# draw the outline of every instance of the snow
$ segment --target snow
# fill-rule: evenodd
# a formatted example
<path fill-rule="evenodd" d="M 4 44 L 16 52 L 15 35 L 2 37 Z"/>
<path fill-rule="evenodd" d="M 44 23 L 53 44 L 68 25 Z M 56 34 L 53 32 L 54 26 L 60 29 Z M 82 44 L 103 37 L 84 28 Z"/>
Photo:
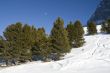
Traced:
<path fill-rule="evenodd" d="M 83 47 L 79 48 L 73 48 L 71 52 L 66 55 L 63 60 L 57 61 L 47 62 L 43 62 L 37 61 L 39 62 L 33 62 L 17 66 L 14 66 L 6 68 L 0 70 L 0 73 L 110 73 L 110 35 L 104 34 L 96 34 L 98 35 L 87 36 L 86 34 L 84 37 L 86 42 Z M 97 25 L 98 31 L 99 32 L 100 32 L 100 28 L 102 27 L 98 26 Z M 85 34 L 88 32 L 86 32 L 87 28 L 85 26 L 84 31 L 85 29 Z"/>

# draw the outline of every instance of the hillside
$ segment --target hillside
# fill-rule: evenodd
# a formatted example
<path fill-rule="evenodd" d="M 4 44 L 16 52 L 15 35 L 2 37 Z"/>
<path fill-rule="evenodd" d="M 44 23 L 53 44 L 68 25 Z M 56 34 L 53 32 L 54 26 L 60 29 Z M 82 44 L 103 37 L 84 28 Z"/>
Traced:
<path fill-rule="evenodd" d="M 110 73 L 110 35 L 104 34 L 96 34 L 98 35 L 91 36 L 87 36 L 85 35 L 84 37 L 86 42 L 83 47 L 79 48 L 73 48 L 71 52 L 66 55 L 63 60 L 58 61 L 54 62 L 55 61 L 51 62 L 47 62 L 45 63 L 39 62 L 32 62 L 27 64 L 16 66 L 11 67 L 3 69 L 0 70 L 0 73 Z M 100 30 L 100 26 L 96 27 L 98 28 L 98 33 Z M 84 28 L 85 30 L 86 31 L 86 27 Z M 86 35 L 87 32 L 85 32 Z"/>
<path fill-rule="evenodd" d="M 96 24 L 99 24 L 110 18 L 110 0 L 100 0 L 100 2 L 95 11 L 92 15 L 88 21 L 88 22 L 92 22 L 91 21 L 98 23 Z"/>

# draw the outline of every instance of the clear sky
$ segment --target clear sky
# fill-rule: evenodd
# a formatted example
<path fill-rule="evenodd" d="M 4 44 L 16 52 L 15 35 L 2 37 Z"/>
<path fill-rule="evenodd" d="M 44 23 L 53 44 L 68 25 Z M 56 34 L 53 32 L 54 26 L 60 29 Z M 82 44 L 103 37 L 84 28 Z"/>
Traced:
<path fill-rule="evenodd" d="M 101 0 L 0 0 L 0 33 L 2 36 L 2 33 L 7 26 L 14 23 L 19 22 L 36 26 L 37 28 L 39 27 L 43 27 L 45 28 L 47 33 L 49 33 L 53 25 L 53 23 L 58 16 L 62 17 L 64 19 L 65 23 L 65 25 L 70 21 L 71 21 L 75 22 L 73 21 L 79 20 L 85 25 L 87 21 L 90 17 L 96 8 L 100 1 Z"/>

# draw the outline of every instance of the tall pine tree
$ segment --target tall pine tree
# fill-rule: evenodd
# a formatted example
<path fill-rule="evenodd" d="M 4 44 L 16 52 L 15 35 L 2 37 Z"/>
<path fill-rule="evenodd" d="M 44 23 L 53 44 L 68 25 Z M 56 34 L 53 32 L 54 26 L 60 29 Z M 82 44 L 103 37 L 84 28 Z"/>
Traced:
<path fill-rule="evenodd" d="M 69 42 L 71 47 L 73 46 L 74 36 L 74 32 L 73 34 L 74 30 L 74 25 L 71 21 L 67 26 L 66 29 L 68 33 Z"/>
<path fill-rule="evenodd" d="M 74 35 L 74 39 L 73 43 L 74 47 L 81 47 L 84 43 L 85 42 L 83 37 L 84 35 L 84 30 L 82 24 L 81 25 L 80 21 L 76 21 L 74 24 L 74 29 L 73 33 Z"/>
<path fill-rule="evenodd" d="M 19 22 L 15 24 L 13 24 L 7 27 L 4 33 L 4 36 L 6 40 L 8 43 L 9 47 L 8 48 L 10 49 L 10 53 L 12 57 L 11 59 L 15 59 L 16 61 L 20 61 L 25 62 L 26 60 L 30 60 L 32 56 L 31 53 L 32 40 L 33 42 L 32 38 L 32 34 L 31 36 L 32 30 L 31 31 L 32 28 L 30 26 L 26 25 L 23 26 L 21 22 L 20 24 Z"/>
<path fill-rule="evenodd" d="M 4 36 L 6 40 L 7 41 L 9 46 L 8 45 L 8 49 L 10 49 L 10 51 L 12 58 L 17 59 L 15 60 L 19 60 L 21 56 L 21 48 L 22 50 L 21 46 L 22 48 L 21 41 L 22 43 L 21 39 L 22 35 L 21 37 L 22 33 L 22 24 L 21 23 L 17 23 L 15 24 L 9 25 L 6 29 L 4 33 Z"/>
<path fill-rule="evenodd" d="M 9 48 L 10 45 L 9 45 L 8 41 L 4 40 L 4 39 L 1 35 L 0 40 L 0 54 L 1 60 L 4 60 L 7 66 L 9 65 L 9 61 L 10 61 L 12 57 L 10 52 L 11 52 Z"/>
<path fill-rule="evenodd" d="M 54 23 L 54 25 L 51 31 L 51 35 L 50 35 L 52 46 L 52 52 L 58 54 L 56 55 L 60 55 L 64 53 L 70 52 L 70 48 L 69 41 L 67 40 L 69 40 L 67 36 L 68 36 L 67 32 L 64 27 L 64 22 L 59 16 L 58 18 Z"/>
<path fill-rule="evenodd" d="M 32 32 L 32 30 L 31 26 L 27 25 L 28 24 L 25 24 L 22 29 L 21 42 L 21 52 L 22 50 L 20 59 L 21 61 L 25 60 L 23 61 L 27 60 L 31 60 L 32 56 L 32 52 L 31 51 L 33 43 Z"/>

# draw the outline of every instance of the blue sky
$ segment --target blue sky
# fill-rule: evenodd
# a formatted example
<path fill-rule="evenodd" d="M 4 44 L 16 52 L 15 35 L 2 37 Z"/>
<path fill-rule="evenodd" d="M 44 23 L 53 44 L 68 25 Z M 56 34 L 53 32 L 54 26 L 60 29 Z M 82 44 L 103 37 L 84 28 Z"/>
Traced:
<path fill-rule="evenodd" d="M 43 27 L 45 28 L 47 33 L 49 33 L 50 32 L 53 25 L 53 23 L 58 16 L 59 16 L 63 18 L 65 22 L 65 26 L 69 21 L 71 21 L 75 22 L 73 21 L 79 20 L 81 21 L 83 25 L 85 25 L 87 21 L 90 17 L 96 8 L 100 1 L 101 0 L 0 0 L 0 33 L 2 36 L 2 33 L 8 25 L 18 22 L 21 22 L 25 24 L 28 24 L 36 26 L 37 28 L 39 27 Z"/>

